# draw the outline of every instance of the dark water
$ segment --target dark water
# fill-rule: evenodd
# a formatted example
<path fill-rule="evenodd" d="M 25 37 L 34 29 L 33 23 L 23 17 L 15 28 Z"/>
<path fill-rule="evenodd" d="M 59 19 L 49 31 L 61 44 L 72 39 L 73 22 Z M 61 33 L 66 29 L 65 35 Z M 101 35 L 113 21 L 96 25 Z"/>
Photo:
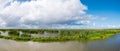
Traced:
<path fill-rule="evenodd" d="M 31 42 L 32 41 L 26 42 L 17 42 L 12 40 L 8 40 L 0 39 L 0 51 L 120 51 L 120 34 L 119 34 L 115 36 L 105 40 L 94 41 L 86 42 L 57 42 L 45 43 Z"/>

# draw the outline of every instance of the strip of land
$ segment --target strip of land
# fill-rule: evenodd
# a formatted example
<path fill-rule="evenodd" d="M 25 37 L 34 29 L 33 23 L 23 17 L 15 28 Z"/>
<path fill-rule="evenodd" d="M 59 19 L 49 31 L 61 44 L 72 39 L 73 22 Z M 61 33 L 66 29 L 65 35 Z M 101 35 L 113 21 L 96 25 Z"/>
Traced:
<path fill-rule="evenodd" d="M 12 40 L 21 41 L 27 41 L 42 42 L 49 42 L 64 41 L 75 41 L 90 40 L 99 40 L 106 39 L 110 37 L 115 36 L 115 35 L 120 33 L 120 30 L 118 29 L 0 29 L 0 38 L 8 39 Z"/>

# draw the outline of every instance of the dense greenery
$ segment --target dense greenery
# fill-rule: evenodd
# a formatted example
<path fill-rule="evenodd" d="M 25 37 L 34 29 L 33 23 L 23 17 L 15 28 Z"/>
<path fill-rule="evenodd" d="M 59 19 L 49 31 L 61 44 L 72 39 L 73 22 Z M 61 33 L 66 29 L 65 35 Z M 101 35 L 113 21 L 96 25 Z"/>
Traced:
<path fill-rule="evenodd" d="M 12 30 L 14 31 L 9 31 L 8 34 L 9 32 L 9 36 L 19 36 L 19 32 Z"/>
<path fill-rule="evenodd" d="M 90 29 L 92 30 L 84 29 L 75 29 L 67 30 L 59 29 L 61 30 L 55 29 L 1 29 L 0 31 L 5 31 L 3 32 L 8 31 L 9 32 L 9 36 L 4 36 L 0 34 L 0 38 L 8 39 L 20 41 L 30 41 L 41 42 L 45 42 L 60 41 L 74 41 L 89 40 L 99 40 L 108 38 L 117 34 L 120 33 L 120 30 L 118 29 L 100 29 L 94 30 Z M 46 32 L 50 34 L 59 34 L 59 36 L 48 36 L 36 37 L 32 37 L 31 34 L 44 34 L 44 32 Z M 20 31 L 24 33 L 21 35 L 19 33 Z"/>

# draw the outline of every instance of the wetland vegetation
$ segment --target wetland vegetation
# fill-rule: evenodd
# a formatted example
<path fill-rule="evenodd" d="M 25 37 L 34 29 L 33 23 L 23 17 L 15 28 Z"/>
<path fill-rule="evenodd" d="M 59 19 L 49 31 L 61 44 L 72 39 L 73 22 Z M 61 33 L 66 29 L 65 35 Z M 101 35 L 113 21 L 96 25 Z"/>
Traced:
<path fill-rule="evenodd" d="M 86 41 L 91 40 L 99 40 L 106 39 L 115 35 L 119 33 L 120 33 L 120 30 L 118 29 L 0 29 L 0 38 L 8 39 L 12 40 L 21 41 L 28 41 L 43 42 L 49 42 L 64 41 L 77 41 L 88 40 Z M 8 34 L 6 36 L 3 34 Z M 9 33 L 6 33 L 7 32 Z"/>

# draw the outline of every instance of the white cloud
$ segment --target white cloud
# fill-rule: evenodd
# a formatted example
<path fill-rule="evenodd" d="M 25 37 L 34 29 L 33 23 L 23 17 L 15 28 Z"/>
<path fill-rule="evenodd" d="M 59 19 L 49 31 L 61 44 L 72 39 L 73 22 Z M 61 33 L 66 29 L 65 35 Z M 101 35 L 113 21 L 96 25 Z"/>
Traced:
<path fill-rule="evenodd" d="M 5 27 L 6 25 L 6 23 L 4 22 L 5 21 L 0 18 L 0 27 Z"/>
<path fill-rule="evenodd" d="M 117 28 L 118 26 L 110 24 L 106 26 L 109 28 Z"/>
<path fill-rule="evenodd" d="M 96 26 L 96 24 L 95 23 L 91 23 L 91 20 L 106 20 L 106 18 L 100 18 L 97 16 L 90 15 L 86 14 L 85 10 L 87 10 L 87 6 L 83 5 L 80 0 L 34 0 L 21 2 L 16 0 L 0 0 L 0 27 L 6 27 L 21 28 L 21 27 L 24 28 L 59 28 L 57 27 L 62 28 L 78 28 L 89 27 L 89 25 L 87 27 L 86 24 L 89 24 L 92 26 Z"/>
<path fill-rule="evenodd" d="M 1 25 L 6 25 L 8 27 L 13 27 L 28 26 L 26 27 L 33 26 L 40 27 L 40 25 L 47 24 L 67 24 L 68 22 L 72 23 L 72 22 L 74 23 L 75 21 L 79 21 L 84 22 L 84 20 L 83 20 L 81 21 L 81 19 L 82 18 L 83 18 L 82 14 L 83 15 L 87 14 L 85 12 L 86 9 L 87 11 L 87 7 L 80 2 L 80 0 L 33 0 L 25 2 L 16 1 L 12 0 L 0 0 L 0 23 L 4 23 Z"/>

